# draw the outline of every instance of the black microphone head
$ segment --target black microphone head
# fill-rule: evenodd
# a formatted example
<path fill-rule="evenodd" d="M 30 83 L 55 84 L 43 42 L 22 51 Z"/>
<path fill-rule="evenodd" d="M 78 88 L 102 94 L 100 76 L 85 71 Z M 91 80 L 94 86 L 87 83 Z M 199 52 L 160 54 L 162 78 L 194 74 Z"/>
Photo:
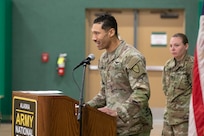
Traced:
<path fill-rule="evenodd" d="M 90 58 L 90 60 L 94 60 L 95 58 L 94 54 L 90 54 L 89 53 L 88 58 Z"/>
<path fill-rule="evenodd" d="M 88 57 L 75 67 L 73 70 L 77 69 L 78 67 L 84 64 L 90 64 L 90 61 L 95 59 L 95 58 L 94 54 L 89 54 Z"/>

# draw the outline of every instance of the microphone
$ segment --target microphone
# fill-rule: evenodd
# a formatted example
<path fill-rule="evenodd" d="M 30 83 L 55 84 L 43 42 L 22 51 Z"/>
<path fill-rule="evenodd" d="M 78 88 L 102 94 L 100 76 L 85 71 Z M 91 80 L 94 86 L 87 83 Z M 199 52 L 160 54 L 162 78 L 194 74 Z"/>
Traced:
<path fill-rule="evenodd" d="M 85 59 L 72 70 L 78 69 L 77 68 L 85 63 L 88 64 L 90 64 L 90 61 L 95 59 L 95 58 L 94 54 L 89 54 L 87 58 Z"/>

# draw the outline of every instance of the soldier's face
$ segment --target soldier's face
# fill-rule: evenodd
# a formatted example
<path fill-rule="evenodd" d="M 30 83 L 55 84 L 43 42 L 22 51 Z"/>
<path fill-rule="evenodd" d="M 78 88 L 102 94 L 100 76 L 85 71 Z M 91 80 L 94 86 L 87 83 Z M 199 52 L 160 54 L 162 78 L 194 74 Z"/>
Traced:
<path fill-rule="evenodd" d="M 183 44 L 182 39 L 179 37 L 172 37 L 170 40 L 170 52 L 173 56 L 175 59 L 179 61 L 180 60 L 184 57 L 186 53 L 188 48 L 188 44 Z"/>
<path fill-rule="evenodd" d="M 100 50 L 104 49 L 108 49 L 110 46 L 110 40 L 108 32 L 107 32 L 103 29 L 102 28 L 102 24 L 98 23 L 94 24 L 93 24 L 91 31 L 92 31 L 92 39 L 96 44 L 97 48 Z"/>

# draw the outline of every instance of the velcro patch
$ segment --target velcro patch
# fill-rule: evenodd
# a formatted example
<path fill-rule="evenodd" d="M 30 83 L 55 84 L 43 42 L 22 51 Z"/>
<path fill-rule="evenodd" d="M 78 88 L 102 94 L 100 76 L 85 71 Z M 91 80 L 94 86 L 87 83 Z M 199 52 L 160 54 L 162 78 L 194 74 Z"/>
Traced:
<path fill-rule="evenodd" d="M 134 67 L 137 63 L 139 60 L 135 57 L 131 58 L 131 59 L 127 65 L 127 68 L 130 69 Z"/>

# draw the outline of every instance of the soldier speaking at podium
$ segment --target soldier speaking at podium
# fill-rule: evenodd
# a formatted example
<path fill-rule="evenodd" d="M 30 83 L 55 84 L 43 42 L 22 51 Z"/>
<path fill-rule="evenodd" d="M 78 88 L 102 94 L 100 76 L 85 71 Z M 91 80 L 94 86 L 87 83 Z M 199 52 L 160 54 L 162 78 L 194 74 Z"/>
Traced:
<path fill-rule="evenodd" d="M 150 89 L 148 77 L 146 70 L 146 64 L 144 56 L 136 49 L 132 46 L 127 44 L 124 40 L 120 40 L 118 37 L 118 32 L 117 23 L 116 19 L 112 16 L 108 14 L 104 14 L 99 16 L 94 20 L 92 28 L 92 39 L 95 43 L 98 49 L 101 50 L 105 49 L 105 52 L 100 56 L 98 67 L 100 72 L 101 78 L 101 89 L 97 95 L 91 100 L 86 103 L 92 107 L 99 108 L 97 109 L 101 111 L 112 116 L 117 116 L 117 136 L 149 136 L 152 128 L 152 116 L 148 101 L 150 97 Z"/>

